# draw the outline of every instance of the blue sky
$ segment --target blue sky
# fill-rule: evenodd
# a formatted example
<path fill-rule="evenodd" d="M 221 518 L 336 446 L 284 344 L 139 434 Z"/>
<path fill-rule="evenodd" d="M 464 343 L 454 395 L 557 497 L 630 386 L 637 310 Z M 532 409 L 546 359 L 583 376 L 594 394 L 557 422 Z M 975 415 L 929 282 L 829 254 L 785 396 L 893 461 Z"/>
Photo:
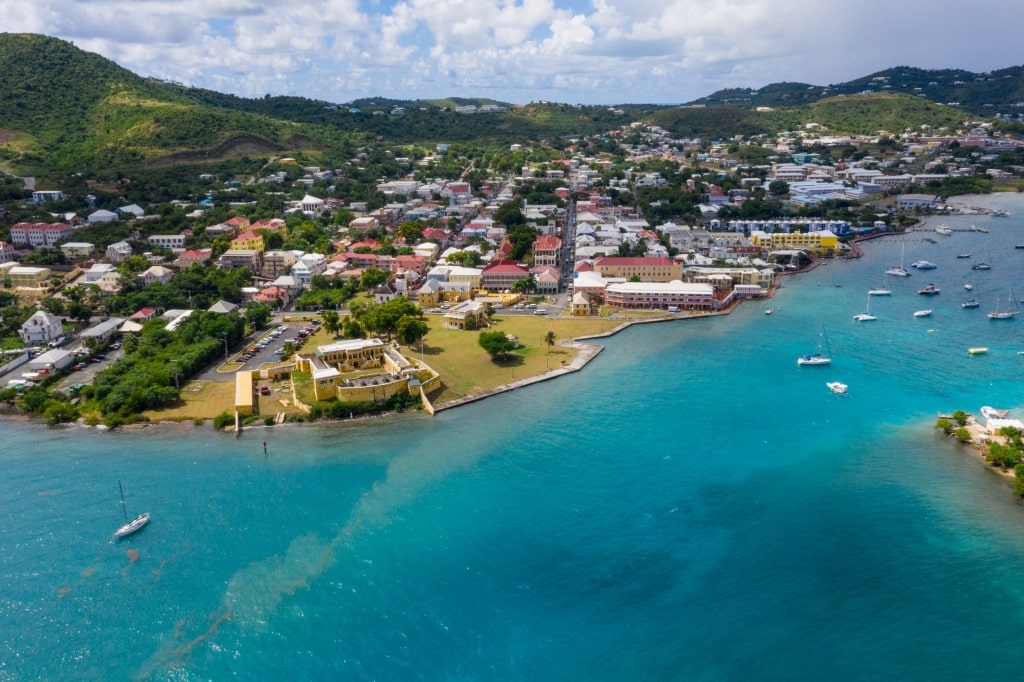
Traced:
<path fill-rule="evenodd" d="M 395 98 L 488 97 L 517 104 L 537 100 L 592 104 L 687 102 L 725 87 L 760 87 L 780 80 L 824 85 L 848 80 L 896 65 L 985 71 L 1024 63 L 1016 46 L 1024 19 L 1024 3 L 978 0 L 965 16 L 965 5 L 947 0 L 862 0 L 856 3 L 815 0 L 333 0 L 310 2 L 259 0 L 0 0 L 3 31 L 40 33 L 70 40 L 83 49 L 98 53 L 135 72 L 244 96 L 297 95 L 337 102 L 372 96 Z"/>

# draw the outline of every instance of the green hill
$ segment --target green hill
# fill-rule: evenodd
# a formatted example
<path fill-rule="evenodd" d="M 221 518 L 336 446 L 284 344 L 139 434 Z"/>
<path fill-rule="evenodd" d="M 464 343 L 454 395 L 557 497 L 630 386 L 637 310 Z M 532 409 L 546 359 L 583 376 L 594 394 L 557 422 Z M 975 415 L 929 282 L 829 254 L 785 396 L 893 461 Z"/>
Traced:
<path fill-rule="evenodd" d="M 69 42 L 40 35 L 0 34 L 0 164 L 25 173 L 116 170 L 223 160 L 249 155 L 311 151 L 344 150 L 382 140 L 389 144 L 467 143 L 498 146 L 547 141 L 558 149 L 572 138 L 602 134 L 638 121 L 660 125 L 679 136 L 710 139 L 773 133 L 817 123 L 834 134 L 901 130 L 926 124 L 935 129 L 960 125 L 970 107 L 988 113 L 1024 100 L 1024 71 L 1019 66 L 979 76 L 960 71 L 935 71 L 898 67 L 845 84 L 822 87 L 799 83 L 778 83 L 756 90 L 724 90 L 685 107 L 654 105 L 585 106 L 543 102 L 507 106 L 500 112 L 459 114 L 453 108 L 467 104 L 503 104 L 487 99 L 400 100 L 365 98 L 342 104 L 300 97 L 245 98 L 141 77 L 102 57 L 79 49 Z M 957 107 L 934 104 L 931 96 L 961 103 Z"/>
<path fill-rule="evenodd" d="M 847 82 L 824 86 L 801 83 L 775 83 L 756 89 L 725 89 L 690 103 L 712 106 L 725 104 L 749 108 L 764 107 L 788 107 L 812 103 L 840 95 L 884 93 L 899 93 L 911 95 L 939 104 L 955 105 L 972 114 L 986 116 L 1021 113 L 1017 103 L 1024 102 L 1024 67 L 1018 66 L 982 73 L 951 69 L 931 70 L 905 66 L 898 66 Z"/>
<path fill-rule="evenodd" d="M 0 97 L 5 105 L 0 110 L 0 158 L 24 168 L 56 165 L 70 170 L 81 166 L 110 167 L 199 150 L 229 155 L 236 146 L 249 151 L 280 149 L 304 143 L 300 127 L 255 113 L 205 106 L 176 92 L 177 88 L 138 76 L 103 57 L 82 51 L 66 41 L 36 35 L 0 34 Z"/>

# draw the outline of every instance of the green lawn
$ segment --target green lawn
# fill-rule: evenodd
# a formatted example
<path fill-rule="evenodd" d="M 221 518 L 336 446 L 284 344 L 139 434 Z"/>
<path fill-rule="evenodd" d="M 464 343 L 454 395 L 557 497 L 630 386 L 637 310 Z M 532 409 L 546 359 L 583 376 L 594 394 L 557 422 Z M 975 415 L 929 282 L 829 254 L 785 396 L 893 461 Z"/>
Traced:
<path fill-rule="evenodd" d="M 508 360 L 494 361 L 478 344 L 479 331 L 448 330 L 441 327 L 441 315 L 426 315 L 431 329 L 424 341 L 423 360 L 441 375 L 442 387 L 428 397 L 435 403 L 446 402 L 517 380 L 542 374 L 549 369 L 557 368 L 575 356 L 575 351 L 558 345 L 549 348 L 543 341 L 548 331 L 552 331 L 558 340 L 607 332 L 619 326 L 622 321 L 599 318 L 548 317 L 528 315 L 495 316 L 493 328 L 518 336 L 520 346 Z M 402 347 L 403 353 L 416 358 L 421 357 L 418 343 L 414 348 Z"/>

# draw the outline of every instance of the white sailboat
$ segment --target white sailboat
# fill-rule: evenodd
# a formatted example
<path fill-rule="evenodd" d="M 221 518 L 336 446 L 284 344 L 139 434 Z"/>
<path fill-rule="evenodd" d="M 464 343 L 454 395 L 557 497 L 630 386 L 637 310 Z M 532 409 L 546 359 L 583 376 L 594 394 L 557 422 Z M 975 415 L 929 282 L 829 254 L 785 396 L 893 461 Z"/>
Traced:
<path fill-rule="evenodd" d="M 146 512 L 129 521 L 128 518 L 121 481 L 119 479 L 119 487 L 122 507 L 125 519 L 125 524 L 118 528 L 114 533 L 111 539 L 112 542 L 132 534 L 136 532 L 146 525 L 150 519 L 150 514 Z"/>
<path fill-rule="evenodd" d="M 1005 308 L 999 308 L 999 299 L 997 295 L 997 301 L 995 309 L 988 313 L 988 317 L 993 320 L 1012 319 L 1018 315 L 1019 311 L 1015 308 L 1011 308 L 1008 306 Z M 1009 300 L 1012 301 L 1012 294 Z"/>
<path fill-rule="evenodd" d="M 904 264 L 905 242 L 903 242 L 901 250 L 901 257 L 899 266 L 893 266 L 884 272 L 888 275 L 903 277 L 908 277 L 912 274 L 904 268 Z"/>
<path fill-rule="evenodd" d="M 887 275 L 883 286 L 875 288 L 869 289 L 868 294 L 870 296 L 887 296 L 893 294 L 889 286 L 889 279 Z"/>
<path fill-rule="evenodd" d="M 823 326 L 819 335 L 819 339 L 816 353 L 802 355 L 797 359 L 797 364 L 801 366 L 819 366 L 828 365 L 832 363 L 831 350 Z"/>
<path fill-rule="evenodd" d="M 865 312 L 853 315 L 853 319 L 858 322 L 867 321 L 874 321 L 878 318 L 870 314 L 870 299 L 871 301 L 870 294 L 867 299 L 867 303 L 866 307 Z"/>

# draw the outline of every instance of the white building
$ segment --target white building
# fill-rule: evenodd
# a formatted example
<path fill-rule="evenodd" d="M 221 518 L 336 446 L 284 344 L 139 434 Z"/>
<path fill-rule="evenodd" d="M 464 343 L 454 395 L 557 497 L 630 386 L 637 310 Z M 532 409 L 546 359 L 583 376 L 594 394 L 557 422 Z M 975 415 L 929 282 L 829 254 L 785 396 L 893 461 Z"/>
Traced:
<path fill-rule="evenodd" d="M 106 259 L 112 263 L 117 264 L 121 262 L 126 258 L 132 255 L 133 251 L 131 246 L 126 241 L 119 241 L 108 246 L 105 252 Z"/>
<path fill-rule="evenodd" d="M 39 310 L 23 323 L 19 331 L 22 340 L 28 345 L 44 345 L 55 341 L 63 336 L 63 332 L 60 320 L 53 315 L 43 310 Z"/>

